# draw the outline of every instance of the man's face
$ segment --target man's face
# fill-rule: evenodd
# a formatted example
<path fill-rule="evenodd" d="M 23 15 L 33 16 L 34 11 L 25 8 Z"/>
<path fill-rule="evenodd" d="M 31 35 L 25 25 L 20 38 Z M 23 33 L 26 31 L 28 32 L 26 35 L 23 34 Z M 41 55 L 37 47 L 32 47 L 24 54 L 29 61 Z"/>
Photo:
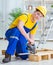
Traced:
<path fill-rule="evenodd" d="M 34 20 L 40 20 L 43 16 L 41 12 L 37 11 L 36 10 L 33 14 Z"/>

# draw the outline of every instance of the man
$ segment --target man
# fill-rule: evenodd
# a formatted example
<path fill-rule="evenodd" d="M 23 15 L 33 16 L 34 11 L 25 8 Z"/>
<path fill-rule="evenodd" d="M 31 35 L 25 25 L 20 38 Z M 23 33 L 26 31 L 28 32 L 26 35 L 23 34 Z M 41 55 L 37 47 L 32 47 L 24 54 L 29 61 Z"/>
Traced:
<path fill-rule="evenodd" d="M 16 54 L 23 53 L 28 53 L 28 50 L 26 49 L 27 45 L 27 40 L 32 46 L 34 43 L 34 37 L 38 27 L 37 22 L 39 20 L 43 17 L 45 17 L 47 12 L 46 8 L 43 6 L 39 6 L 35 8 L 37 9 L 31 14 L 30 13 L 26 15 L 24 14 L 20 16 L 17 18 L 15 19 L 17 20 L 13 20 L 15 21 L 11 23 L 13 24 L 11 24 L 9 29 L 8 29 L 6 33 L 6 37 L 9 42 L 5 55 L 5 57 L 2 61 L 5 63 L 7 63 L 7 62 L 11 61 L 11 55 L 15 54 L 13 53 L 16 52 Z M 26 59 L 28 58 L 28 55 L 20 55 L 19 57 L 25 60 Z M 36 27 L 35 25 L 36 23 Z M 29 36 L 28 34 L 29 32 Z M 32 28 L 33 28 L 33 29 L 32 30 Z"/>

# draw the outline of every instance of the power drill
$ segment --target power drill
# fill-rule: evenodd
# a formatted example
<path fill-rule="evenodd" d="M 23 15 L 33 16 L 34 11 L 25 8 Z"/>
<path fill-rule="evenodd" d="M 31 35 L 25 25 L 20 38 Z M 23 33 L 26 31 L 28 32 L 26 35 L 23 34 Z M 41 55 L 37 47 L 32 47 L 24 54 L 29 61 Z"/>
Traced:
<path fill-rule="evenodd" d="M 30 53 L 35 54 L 36 52 L 35 48 L 36 50 L 35 45 L 36 44 L 33 44 L 27 43 L 27 51 L 28 49 Z"/>

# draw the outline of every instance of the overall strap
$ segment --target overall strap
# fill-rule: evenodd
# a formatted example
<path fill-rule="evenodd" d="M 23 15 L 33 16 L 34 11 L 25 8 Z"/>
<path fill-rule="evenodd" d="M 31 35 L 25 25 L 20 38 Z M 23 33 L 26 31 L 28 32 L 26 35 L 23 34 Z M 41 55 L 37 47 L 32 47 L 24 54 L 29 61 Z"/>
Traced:
<path fill-rule="evenodd" d="M 36 27 L 37 23 L 37 21 L 34 26 L 30 29 L 30 31 L 34 29 Z"/>

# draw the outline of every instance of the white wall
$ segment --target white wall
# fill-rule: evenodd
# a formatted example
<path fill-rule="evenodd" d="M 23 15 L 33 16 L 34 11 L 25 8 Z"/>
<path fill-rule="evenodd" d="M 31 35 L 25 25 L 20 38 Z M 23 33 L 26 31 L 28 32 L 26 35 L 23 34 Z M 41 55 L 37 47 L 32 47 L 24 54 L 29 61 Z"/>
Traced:
<path fill-rule="evenodd" d="M 0 29 L 1 27 L 0 32 L 0 37 L 4 37 L 3 38 L 5 37 L 5 32 L 7 29 L 9 25 L 10 20 L 7 18 L 9 18 L 9 14 L 12 10 L 13 9 L 17 7 L 18 7 L 24 10 L 24 2 L 21 0 L 17 1 L 19 0 L 0 0 L 0 15 L 1 13 L 0 18 Z"/>
<path fill-rule="evenodd" d="M 38 2 L 36 3 L 36 2 L 29 2 L 29 3 L 27 1 L 26 2 L 24 2 L 25 0 L 19 0 L 19 1 L 18 0 L 0 0 L 0 13 L 2 14 L 0 15 L 0 37 L 3 37 L 4 38 L 5 37 L 5 32 L 7 29 L 9 25 L 10 20 L 8 19 L 9 18 L 9 13 L 11 12 L 12 9 L 16 8 L 16 7 L 20 7 L 21 9 L 25 10 L 24 8 L 25 8 L 25 6 L 29 5 L 29 4 L 32 4 L 33 6 L 37 6 L 40 5 L 42 2 L 39 1 L 40 3 L 39 3 Z M 38 39 L 40 38 L 40 31 L 39 30 L 40 30 L 40 27 L 41 25 L 39 24 L 39 28 L 37 32 L 37 35 L 35 35 L 35 38 Z M 51 39 L 53 39 L 52 35 L 53 35 L 53 32 L 51 28 L 51 32 L 50 32 L 51 34 L 49 34 L 49 37 L 48 37 L 49 39 L 51 38 Z M 47 8 L 49 8 L 48 10 L 50 10 L 50 8 L 49 7 L 50 7 L 51 4 L 47 4 L 46 6 L 47 6 Z M 25 4 L 25 3 L 27 3 Z M 48 6 L 49 6 L 49 7 Z"/>
<path fill-rule="evenodd" d="M 9 18 L 9 14 L 12 9 L 18 7 L 23 8 L 21 9 L 26 10 L 24 8 L 24 4 L 23 0 L 0 0 L 0 37 L 4 37 L 3 38 L 5 37 L 5 32 L 7 29 L 9 25 L 9 21 L 10 22 L 8 18 Z M 0 40 L 0 51 L 3 49 L 6 49 L 7 48 L 8 42 L 6 41 Z M 41 43 L 40 48 L 44 47 L 42 48 L 48 48 L 53 49 L 53 43 L 52 45 L 53 42 L 48 42 L 42 46 L 42 45 Z M 36 34 L 35 37 L 35 39 L 40 39 L 40 30 L 39 32 L 40 28 L 41 25 L 39 23 L 39 29 Z M 47 36 L 49 36 L 48 39 L 53 39 L 53 32 L 51 28 L 51 31 L 49 35 Z M 35 6 L 36 5 L 37 7 L 37 3 L 36 2 L 32 5 Z M 49 7 L 51 5 L 47 5 L 49 9 Z M 37 43 L 39 42 L 34 42 Z M 35 3 L 36 3 L 36 4 L 35 5 Z M 39 4 L 38 3 L 38 5 L 39 5 Z M 37 44 L 36 43 L 36 45 L 37 45 Z M 0 53 L 1 53 L 2 52 L 0 52 Z"/>

